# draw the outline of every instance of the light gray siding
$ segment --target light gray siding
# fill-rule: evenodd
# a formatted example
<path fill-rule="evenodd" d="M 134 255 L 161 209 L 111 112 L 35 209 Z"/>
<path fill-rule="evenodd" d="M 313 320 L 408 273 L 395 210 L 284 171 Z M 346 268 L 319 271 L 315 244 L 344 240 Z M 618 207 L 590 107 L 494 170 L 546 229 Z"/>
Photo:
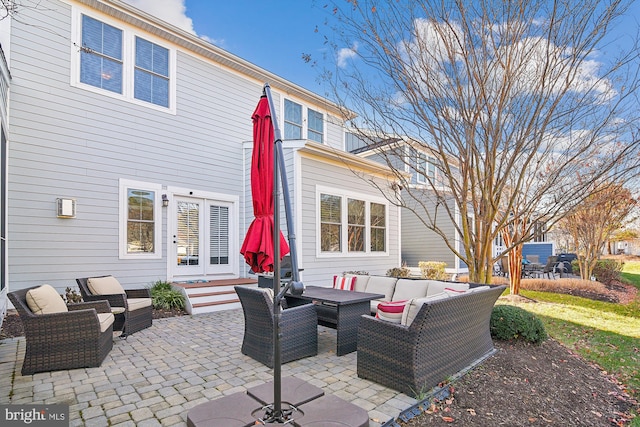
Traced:
<path fill-rule="evenodd" d="M 320 160 L 301 156 L 300 161 L 303 172 L 301 183 L 301 211 L 302 231 L 300 248 L 304 262 L 302 266 L 304 270 L 303 275 L 304 283 L 309 284 L 331 286 L 332 275 L 339 274 L 345 271 L 366 271 L 372 274 L 384 275 L 388 269 L 399 266 L 399 222 L 395 207 L 389 205 L 387 247 L 389 255 L 365 255 L 351 254 L 339 257 L 328 257 L 318 256 L 317 250 L 318 236 L 316 224 L 318 220 L 317 190 L 318 186 L 340 189 L 347 189 L 353 194 L 361 195 L 365 199 L 369 197 L 381 198 L 380 193 L 370 184 L 352 172 L 344 165 L 326 163 Z M 380 185 L 388 184 L 379 180 Z"/>
<path fill-rule="evenodd" d="M 35 10 L 25 8 L 21 20 L 13 22 L 11 70 L 15 77 L 12 83 L 9 169 L 10 173 L 9 211 L 10 271 L 11 287 L 20 288 L 46 282 L 61 290 L 74 284 L 74 278 L 99 274 L 114 274 L 126 285 L 143 285 L 166 276 L 167 241 L 163 241 L 163 258 L 154 260 L 123 260 L 118 258 L 119 205 L 118 200 L 120 178 L 241 196 L 243 175 L 241 142 L 251 139 L 251 114 L 261 93 L 261 85 L 196 57 L 179 51 L 177 55 L 177 114 L 173 115 L 70 86 L 70 7 L 58 2 L 50 2 L 46 8 Z M 55 197 L 77 198 L 77 218 L 60 220 L 55 213 Z M 163 209 L 163 226 L 166 231 L 166 209 Z"/>

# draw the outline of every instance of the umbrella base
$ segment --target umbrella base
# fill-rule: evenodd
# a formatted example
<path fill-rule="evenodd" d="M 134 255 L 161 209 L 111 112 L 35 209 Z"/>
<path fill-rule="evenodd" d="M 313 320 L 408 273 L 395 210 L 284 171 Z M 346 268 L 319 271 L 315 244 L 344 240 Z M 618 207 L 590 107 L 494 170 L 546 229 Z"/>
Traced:
<path fill-rule="evenodd" d="M 282 397 L 281 412 L 276 414 L 273 403 L 264 406 L 264 399 L 272 399 L 273 382 L 254 387 L 244 392 L 237 393 L 196 406 L 189 411 L 186 424 L 190 427 L 245 427 L 257 425 L 280 425 L 284 424 L 300 427 L 342 427 L 346 426 L 359 427 L 369 427 L 369 420 L 367 412 L 361 408 L 332 395 L 327 395 L 319 388 L 293 377 L 284 377 L 282 381 Z M 292 401 L 300 405 L 288 403 Z"/>

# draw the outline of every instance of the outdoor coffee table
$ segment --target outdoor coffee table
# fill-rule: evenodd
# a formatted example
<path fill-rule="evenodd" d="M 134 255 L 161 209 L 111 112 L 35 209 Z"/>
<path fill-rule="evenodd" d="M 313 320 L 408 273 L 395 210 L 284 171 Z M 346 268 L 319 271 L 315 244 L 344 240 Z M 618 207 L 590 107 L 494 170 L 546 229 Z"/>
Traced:
<path fill-rule="evenodd" d="M 337 333 L 337 342 L 336 355 L 341 356 L 357 350 L 357 336 L 359 320 L 362 315 L 370 314 L 370 300 L 385 298 L 383 294 L 368 293 L 342 290 L 317 286 L 307 286 L 302 295 L 285 295 L 289 305 L 297 305 L 310 302 L 314 303 L 318 317 L 318 324 L 336 329 Z"/>

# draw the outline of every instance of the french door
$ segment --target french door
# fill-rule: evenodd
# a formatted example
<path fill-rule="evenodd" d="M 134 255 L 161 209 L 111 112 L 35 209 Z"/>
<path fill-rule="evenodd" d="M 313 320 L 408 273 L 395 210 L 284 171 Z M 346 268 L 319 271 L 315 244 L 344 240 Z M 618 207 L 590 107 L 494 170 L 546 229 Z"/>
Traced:
<path fill-rule="evenodd" d="M 173 223 L 171 239 L 172 249 L 169 260 L 172 265 L 173 276 L 186 277 L 204 277 L 208 275 L 223 275 L 235 273 L 238 260 L 237 250 L 235 246 L 234 230 L 235 218 L 235 206 L 232 202 L 179 196 L 174 196 L 173 201 Z"/>

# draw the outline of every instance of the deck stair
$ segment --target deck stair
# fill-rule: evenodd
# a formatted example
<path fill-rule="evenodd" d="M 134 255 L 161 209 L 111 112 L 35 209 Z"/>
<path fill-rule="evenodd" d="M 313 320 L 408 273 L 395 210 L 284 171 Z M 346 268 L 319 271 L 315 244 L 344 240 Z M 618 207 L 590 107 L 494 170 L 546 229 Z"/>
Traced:
<path fill-rule="evenodd" d="M 181 290 L 185 296 L 185 309 L 190 314 L 198 314 L 231 309 L 241 308 L 241 305 L 233 286 L 241 285 L 239 286 L 257 287 L 257 280 L 250 278 L 238 278 L 236 279 L 210 280 L 198 280 L 177 282 L 171 283 L 177 288 Z"/>

